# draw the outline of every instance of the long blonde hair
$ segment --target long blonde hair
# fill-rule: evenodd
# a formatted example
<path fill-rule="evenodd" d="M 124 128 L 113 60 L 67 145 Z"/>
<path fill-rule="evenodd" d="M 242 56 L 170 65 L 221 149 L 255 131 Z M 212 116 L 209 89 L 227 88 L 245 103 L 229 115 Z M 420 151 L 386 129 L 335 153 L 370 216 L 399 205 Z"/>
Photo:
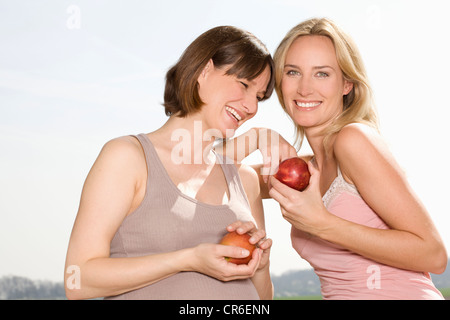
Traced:
<path fill-rule="evenodd" d="M 314 18 L 303 22 L 291 29 L 286 35 L 278 47 L 274 55 L 275 67 L 275 89 L 277 93 L 279 101 L 285 112 L 287 112 L 281 90 L 281 84 L 283 75 L 286 56 L 291 45 L 298 37 L 308 35 L 317 35 L 329 37 L 334 45 L 339 66 L 343 74 L 344 79 L 353 83 L 353 88 L 350 93 L 343 97 L 343 112 L 334 121 L 332 125 L 325 129 L 324 134 L 325 135 L 323 143 L 326 151 L 329 151 L 328 141 L 333 135 L 341 130 L 345 125 L 356 122 L 365 123 L 379 130 L 378 119 L 376 111 L 372 92 L 361 56 L 356 46 L 350 37 L 343 32 L 337 25 L 327 18 Z M 304 128 L 294 122 L 296 129 L 296 144 L 299 150 L 304 138 Z"/>

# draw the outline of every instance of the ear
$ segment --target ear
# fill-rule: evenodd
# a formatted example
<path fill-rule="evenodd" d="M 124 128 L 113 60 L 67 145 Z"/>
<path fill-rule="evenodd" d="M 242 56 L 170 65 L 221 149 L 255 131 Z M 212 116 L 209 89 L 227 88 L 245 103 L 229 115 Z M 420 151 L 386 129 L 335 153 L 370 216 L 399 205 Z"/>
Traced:
<path fill-rule="evenodd" d="M 206 78 L 209 72 L 214 68 L 214 64 L 212 60 L 213 59 L 210 59 L 205 66 L 202 71 L 200 75 L 198 80 L 200 80 L 200 78 Z"/>
<path fill-rule="evenodd" d="M 345 80 L 344 79 L 344 84 L 343 95 L 345 95 L 349 94 L 351 90 L 352 90 L 354 85 L 353 82 L 352 82 Z"/>

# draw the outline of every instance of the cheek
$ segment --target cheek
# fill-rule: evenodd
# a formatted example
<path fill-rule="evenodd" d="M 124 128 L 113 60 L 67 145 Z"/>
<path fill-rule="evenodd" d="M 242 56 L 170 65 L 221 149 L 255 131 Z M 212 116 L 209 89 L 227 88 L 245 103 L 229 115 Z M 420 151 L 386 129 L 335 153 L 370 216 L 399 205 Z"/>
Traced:
<path fill-rule="evenodd" d="M 337 81 L 328 81 L 323 83 L 320 87 L 319 91 L 321 92 L 322 96 L 326 97 L 329 99 L 338 100 L 342 100 L 343 98 L 343 83 L 341 83 Z"/>
<path fill-rule="evenodd" d="M 230 79 L 231 80 L 225 81 L 224 81 L 218 85 L 216 89 L 218 89 L 212 94 L 214 94 L 220 97 L 223 101 L 227 102 L 228 101 L 232 101 L 240 99 L 242 99 L 243 95 L 243 91 L 239 83 Z"/>
<path fill-rule="evenodd" d="M 292 99 L 292 95 L 294 94 L 295 95 L 297 91 L 297 86 L 295 82 L 289 79 L 285 80 L 283 78 L 283 80 L 280 87 L 281 87 L 281 90 L 283 97 L 284 102 L 287 103 L 287 101 Z"/>
<path fill-rule="evenodd" d="M 200 96 L 202 100 L 205 104 L 210 104 L 214 105 L 222 103 L 225 98 L 229 95 L 229 89 L 230 85 L 222 77 L 210 77 L 206 83 L 202 87 L 201 85 L 199 90 Z"/>
<path fill-rule="evenodd" d="M 291 92 L 296 88 L 297 84 L 296 82 L 291 79 L 287 77 L 285 77 L 282 79 L 281 86 L 282 92 L 287 92 L 285 93 Z"/>

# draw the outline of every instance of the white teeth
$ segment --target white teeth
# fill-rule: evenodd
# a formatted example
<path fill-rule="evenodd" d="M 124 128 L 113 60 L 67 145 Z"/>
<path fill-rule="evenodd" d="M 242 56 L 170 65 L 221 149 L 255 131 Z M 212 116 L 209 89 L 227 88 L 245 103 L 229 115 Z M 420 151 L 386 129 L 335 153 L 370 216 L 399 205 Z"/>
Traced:
<path fill-rule="evenodd" d="M 241 121 L 242 119 L 240 115 L 233 109 L 227 106 L 226 105 L 226 110 L 232 114 L 238 121 Z"/>
<path fill-rule="evenodd" d="M 304 108 L 309 108 L 318 106 L 321 102 L 315 102 L 307 103 L 303 103 L 296 101 L 297 106 Z"/>

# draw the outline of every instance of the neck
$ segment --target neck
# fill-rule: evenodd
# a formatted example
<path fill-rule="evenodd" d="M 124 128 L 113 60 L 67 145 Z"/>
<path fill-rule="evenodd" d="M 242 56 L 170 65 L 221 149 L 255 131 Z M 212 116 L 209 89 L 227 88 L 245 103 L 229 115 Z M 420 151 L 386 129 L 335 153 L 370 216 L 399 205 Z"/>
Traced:
<path fill-rule="evenodd" d="M 210 134 L 210 132 L 199 118 L 194 115 L 183 118 L 172 116 L 169 119 L 161 128 L 153 133 L 158 137 L 166 149 L 170 149 L 172 153 L 172 160 L 178 163 L 191 164 L 203 164 L 207 163 L 213 159 L 211 151 L 215 140 L 215 136 Z"/>
<path fill-rule="evenodd" d="M 305 136 L 314 154 L 315 160 L 319 168 L 320 169 L 321 169 L 324 161 L 326 160 L 327 156 L 323 143 L 324 139 L 324 135 L 319 131 L 310 129 L 306 130 L 305 131 Z"/>

